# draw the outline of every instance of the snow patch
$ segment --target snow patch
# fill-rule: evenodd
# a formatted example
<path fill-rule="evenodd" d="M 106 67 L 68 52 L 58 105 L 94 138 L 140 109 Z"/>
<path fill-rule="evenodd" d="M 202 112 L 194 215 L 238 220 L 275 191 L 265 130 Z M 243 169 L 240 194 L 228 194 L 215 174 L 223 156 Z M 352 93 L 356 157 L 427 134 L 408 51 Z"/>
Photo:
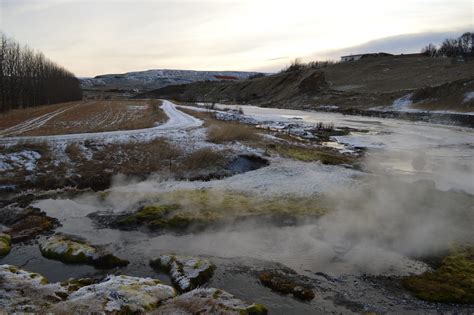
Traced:
<path fill-rule="evenodd" d="M 23 150 L 19 152 L 0 154 L 0 172 L 11 170 L 18 168 L 23 168 L 28 171 L 33 171 L 36 167 L 37 161 L 41 158 L 41 154 L 35 151 Z"/>
<path fill-rule="evenodd" d="M 464 103 L 468 102 L 474 99 L 474 91 L 470 91 L 470 92 L 465 93 L 464 97 L 463 102 Z"/>

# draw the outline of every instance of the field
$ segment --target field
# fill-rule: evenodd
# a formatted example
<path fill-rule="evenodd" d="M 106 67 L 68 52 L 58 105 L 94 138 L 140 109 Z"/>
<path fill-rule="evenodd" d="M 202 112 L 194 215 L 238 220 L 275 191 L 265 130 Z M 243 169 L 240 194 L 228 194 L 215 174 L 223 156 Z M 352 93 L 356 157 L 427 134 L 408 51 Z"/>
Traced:
<path fill-rule="evenodd" d="M 152 127 L 157 123 L 166 121 L 167 117 L 159 107 L 161 102 L 157 100 L 99 100 L 95 101 L 85 101 L 64 103 L 33 108 L 13 110 L 5 114 L 0 114 L 0 136 L 37 136 L 81 133 L 148 128 Z"/>

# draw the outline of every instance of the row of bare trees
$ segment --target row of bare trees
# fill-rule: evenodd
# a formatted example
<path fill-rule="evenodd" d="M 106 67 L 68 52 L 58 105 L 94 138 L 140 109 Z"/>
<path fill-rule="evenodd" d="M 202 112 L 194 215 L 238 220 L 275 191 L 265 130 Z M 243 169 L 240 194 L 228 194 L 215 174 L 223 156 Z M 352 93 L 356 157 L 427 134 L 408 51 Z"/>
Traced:
<path fill-rule="evenodd" d="M 474 57 L 474 33 L 467 32 L 457 38 L 451 38 L 445 39 L 439 48 L 432 44 L 430 44 L 424 47 L 421 52 L 426 55 L 432 57 Z"/>
<path fill-rule="evenodd" d="M 0 33 L 0 113 L 13 109 L 78 100 L 82 99 L 82 94 L 79 81 L 73 74 L 45 57 L 42 53 L 34 51 L 26 46 L 22 46 L 17 42 Z"/>

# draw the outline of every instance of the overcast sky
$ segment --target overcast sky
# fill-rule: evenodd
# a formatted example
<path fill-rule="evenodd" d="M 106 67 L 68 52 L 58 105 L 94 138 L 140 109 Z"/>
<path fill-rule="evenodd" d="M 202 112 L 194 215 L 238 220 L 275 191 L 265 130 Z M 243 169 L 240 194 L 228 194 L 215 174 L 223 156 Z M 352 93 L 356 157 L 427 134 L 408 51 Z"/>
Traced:
<path fill-rule="evenodd" d="M 79 76 L 86 76 L 161 68 L 207 70 L 241 70 L 276 71 L 298 56 L 305 60 L 314 59 L 338 58 L 340 54 L 369 51 L 406 52 L 415 52 L 430 41 L 437 43 L 447 36 L 456 36 L 465 31 L 474 31 L 474 9 L 472 0 L 398 0 L 394 1 L 372 0 L 306 0 L 281 1 L 277 0 L 216 0 L 212 1 L 184 0 L 165 1 L 101 0 L 90 1 L 62 0 L 0 0 L 0 30 L 20 42 L 45 53 L 47 57 L 61 64 Z"/>

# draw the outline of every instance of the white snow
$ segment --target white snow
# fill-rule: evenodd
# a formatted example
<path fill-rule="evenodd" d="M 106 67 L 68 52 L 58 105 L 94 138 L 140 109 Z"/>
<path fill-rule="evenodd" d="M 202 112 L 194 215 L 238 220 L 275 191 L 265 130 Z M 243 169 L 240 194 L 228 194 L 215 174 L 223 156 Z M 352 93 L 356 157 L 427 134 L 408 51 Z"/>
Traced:
<path fill-rule="evenodd" d="M 141 313 L 150 308 L 176 295 L 175 290 L 170 286 L 160 284 L 159 281 L 149 278 L 141 278 L 121 275 L 119 276 L 109 275 L 103 282 L 83 287 L 69 296 L 68 300 L 57 305 L 58 309 L 66 308 L 70 310 L 74 308 L 82 309 L 86 313 L 119 312 L 128 309 L 129 311 Z"/>
<path fill-rule="evenodd" d="M 21 150 L 23 151 L 10 153 L 0 154 L 0 172 L 11 170 L 18 168 L 23 168 L 29 171 L 33 171 L 36 167 L 37 160 L 41 159 L 41 154 L 35 151 L 27 150 Z"/>
<path fill-rule="evenodd" d="M 242 79 L 246 79 L 250 76 L 257 74 L 257 72 L 222 71 L 206 71 L 184 70 L 158 69 L 152 69 L 150 70 L 124 73 L 125 74 L 107 74 L 98 76 L 94 78 L 81 78 L 80 81 L 83 87 L 101 86 L 106 85 L 117 86 L 127 88 L 141 88 L 156 89 L 170 85 L 185 84 L 200 81 L 213 81 L 220 80 L 215 77 L 218 76 L 231 76 L 240 80 Z"/>
<path fill-rule="evenodd" d="M 10 145 L 18 143 L 20 141 L 33 141 L 64 142 L 71 142 L 89 140 L 94 140 L 106 143 L 137 141 L 144 141 L 151 140 L 157 137 L 168 135 L 170 132 L 187 130 L 198 127 L 202 125 L 202 121 L 194 117 L 177 110 L 175 104 L 164 99 L 161 107 L 170 119 L 166 123 L 150 128 L 130 130 L 123 130 L 106 132 L 90 133 L 71 134 L 47 136 L 23 137 L 6 137 L 0 138 L 0 144 L 5 144 Z"/>
<path fill-rule="evenodd" d="M 470 92 L 465 93 L 463 101 L 465 103 L 470 101 L 474 99 L 474 91 L 470 91 Z"/>
<path fill-rule="evenodd" d="M 412 108 L 413 103 L 411 99 L 413 94 L 411 93 L 400 98 L 395 100 L 391 106 L 387 107 L 380 106 L 378 107 L 373 107 L 369 110 L 386 111 L 396 111 L 403 112 L 422 113 L 445 114 L 474 115 L 474 112 L 462 112 L 446 110 L 426 110 L 422 109 Z M 474 91 L 472 92 L 466 93 L 463 102 L 466 102 L 474 98 Z"/>

